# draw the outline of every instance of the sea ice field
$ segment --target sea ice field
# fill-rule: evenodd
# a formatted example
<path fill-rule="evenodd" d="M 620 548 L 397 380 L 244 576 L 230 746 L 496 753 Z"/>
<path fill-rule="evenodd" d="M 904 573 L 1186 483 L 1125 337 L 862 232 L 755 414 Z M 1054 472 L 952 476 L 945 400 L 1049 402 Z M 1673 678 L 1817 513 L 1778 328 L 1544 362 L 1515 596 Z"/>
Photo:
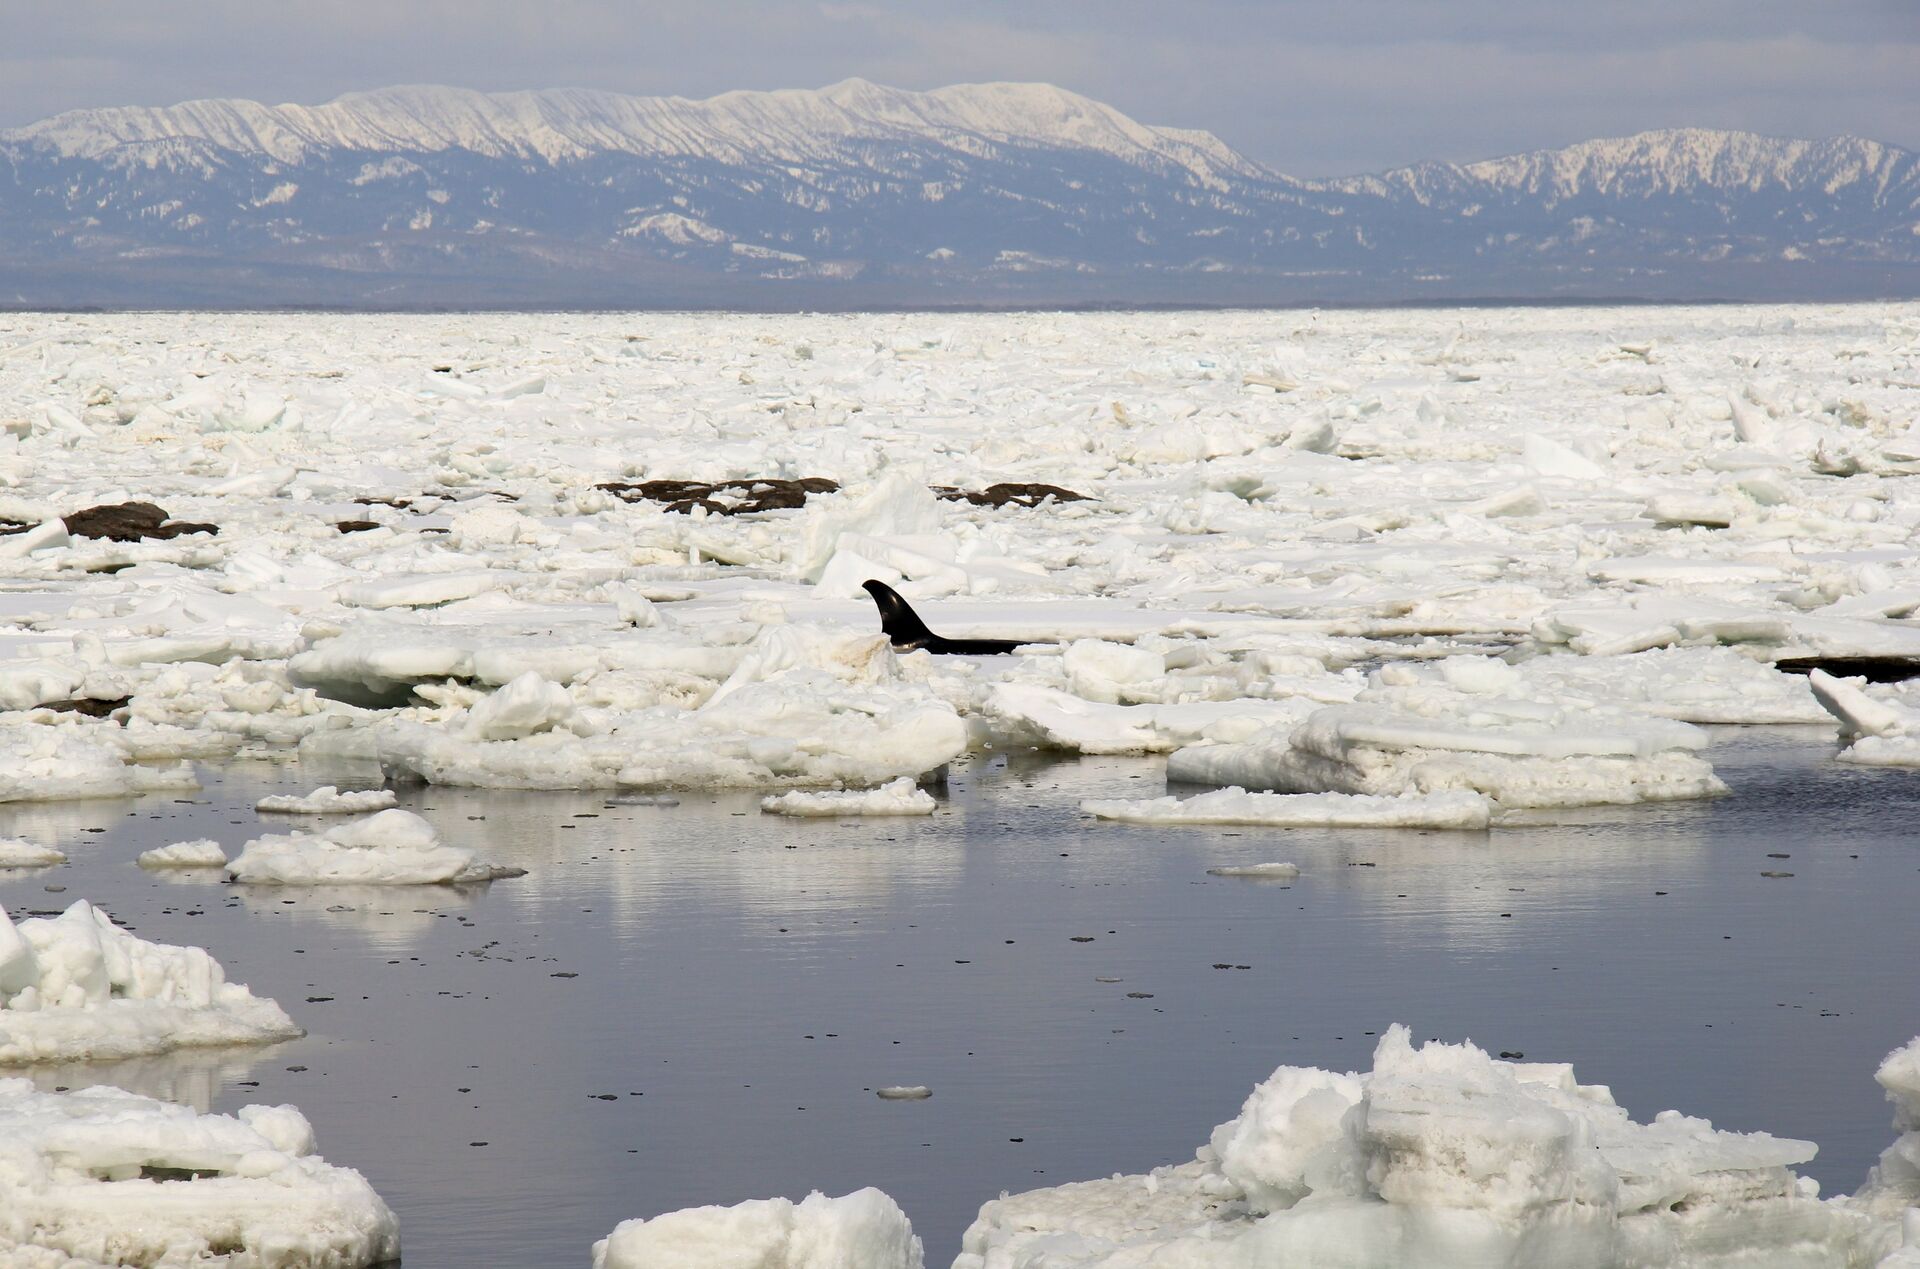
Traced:
<path fill-rule="evenodd" d="M 1920 689 L 1901 680 L 1920 665 L 1920 305 L 972 315 L 0 315 L 0 1097 L 0 1263 L 318 1265 L 554 1264 L 1026 1269 L 1154 1264 L 1848 1266 L 1920 1262 L 1919 927 Z M 863 582 L 895 587 L 937 635 L 1013 648 L 955 657 L 889 643 Z"/>

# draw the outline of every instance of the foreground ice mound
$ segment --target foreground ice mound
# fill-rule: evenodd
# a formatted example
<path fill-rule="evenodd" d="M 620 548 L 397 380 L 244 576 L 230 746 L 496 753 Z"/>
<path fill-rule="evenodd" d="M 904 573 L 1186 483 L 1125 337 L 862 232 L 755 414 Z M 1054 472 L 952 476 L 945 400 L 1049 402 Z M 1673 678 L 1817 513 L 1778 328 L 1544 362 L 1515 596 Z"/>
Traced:
<path fill-rule="evenodd" d="M 1863 1208 L 1878 1215 L 1891 1216 L 1906 1212 L 1909 1223 L 1920 1225 L 1920 1215 L 1909 1210 L 1920 1204 L 1920 1037 L 1888 1056 L 1875 1074 L 1895 1107 L 1894 1128 L 1902 1135 L 1882 1154 L 1856 1198 Z M 1920 1253 L 1920 1236 L 1908 1239 Z"/>
<path fill-rule="evenodd" d="M 269 1043 L 303 1034 L 274 1001 L 254 996 L 244 985 L 226 982 L 223 968 L 203 949 L 146 942 L 123 930 L 82 900 L 57 917 L 27 919 L 15 925 L 0 908 L 0 1065 L 65 1061 L 114 1060 L 153 1055 L 184 1047 Z"/>
<path fill-rule="evenodd" d="M 479 861 L 471 851 L 445 844 L 428 821 L 406 810 L 388 809 L 317 834 L 268 835 L 248 842 L 226 868 L 233 881 L 256 884 L 309 885 L 355 884 L 364 885 L 463 884 L 524 875 L 523 870 Z"/>
<path fill-rule="evenodd" d="M 0 1263 L 25 1269 L 94 1269 L 98 1266 L 225 1266 L 229 1269 L 357 1269 L 391 1260 L 400 1254 L 394 1215 L 359 1173 L 318 1158 L 310 1124 L 292 1106 L 245 1106 L 232 1116 L 207 1114 L 106 1086 L 70 1093 L 37 1093 L 26 1079 L 0 1079 Z"/>
<path fill-rule="evenodd" d="M 966 1234 L 954 1269 L 1109 1269 L 1147 1265 L 1210 1269 L 1305 1265 L 1358 1269 L 1635 1269 L 1656 1266 L 1708 1269 L 1869 1266 L 1899 1242 L 1897 1226 L 1848 1200 L 1820 1201 L 1814 1184 L 1789 1171 L 1816 1153 L 1810 1143 L 1716 1130 L 1708 1122 L 1669 1111 L 1635 1124 L 1602 1086 L 1579 1086 L 1568 1066 L 1498 1062 L 1470 1044 L 1414 1046 L 1398 1025 L 1381 1037 L 1370 1074 L 1282 1067 L 1249 1096 L 1238 1117 L 1217 1128 L 1194 1162 L 1136 1176 L 1043 1189 L 988 1202 Z"/>
<path fill-rule="evenodd" d="M 337 814 L 367 814 L 395 806 L 396 796 L 392 790 L 378 789 L 342 792 L 334 785 L 325 785 L 306 795 L 274 795 L 262 798 L 256 804 L 256 811 L 286 814 L 332 815 Z"/>
<path fill-rule="evenodd" d="M 879 1189 L 866 1188 L 835 1199 L 815 1191 L 798 1204 L 783 1198 L 747 1201 L 730 1207 L 709 1206 L 669 1212 L 649 1220 L 625 1220 L 593 1248 L 593 1269 L 922 1269 L 923 1250 L 902 1210 Z"/>
<path fill-rule="evenodd" d="M 1192 825 L 1240 824 L 1286 828 L 1331 827 L 1383 827 L 1484 830 L 1490 822 L 1491 803 L 1481 793 L 1460 791 L 1385 797 L 1336 793 L 1306 794 L 1250 793 L 1239 787 L 1229 787 L 1183 800 L 1172 796 L 1133 800 L 1090 800 L 1082 802 L 1081 810 L 1100 819 L 1139 824 Z"/>
<path fill-rule="evenodd" d="M 127 746 L 118 739 L 118 728 L 29 723 L 0 725 L 0 803 L 126 796 L 145 792 L 197 790 L 198 784 L 189 766 L 183 762 L 170 767 L 145 767 L 132 764 Z"/>
<path fill-rule="evenodd" d="M 907 777 L 902 777 L 875 789 L 842 791 L 808 792 L 795 791 L 762 799 L 760 808 L 765 812 L 794 817 L 873 816 L 929 815 L 936 809 L 936 800 Z"/>

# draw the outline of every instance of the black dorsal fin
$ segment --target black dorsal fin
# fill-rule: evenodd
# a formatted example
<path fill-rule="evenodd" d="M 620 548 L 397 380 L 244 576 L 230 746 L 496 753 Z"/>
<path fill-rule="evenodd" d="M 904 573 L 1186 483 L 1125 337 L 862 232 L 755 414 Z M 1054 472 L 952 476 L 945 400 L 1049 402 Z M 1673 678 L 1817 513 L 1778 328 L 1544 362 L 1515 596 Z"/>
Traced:
<path fill-rule="evenodd" d="M 903 597 L 890 587 L 877 580 L 868 580 L 863 583 L 864 589 L 872 596 L 879 611 L 883 631 L 895 648 L 908 649 L 924 646 L 937 639 Z"/>

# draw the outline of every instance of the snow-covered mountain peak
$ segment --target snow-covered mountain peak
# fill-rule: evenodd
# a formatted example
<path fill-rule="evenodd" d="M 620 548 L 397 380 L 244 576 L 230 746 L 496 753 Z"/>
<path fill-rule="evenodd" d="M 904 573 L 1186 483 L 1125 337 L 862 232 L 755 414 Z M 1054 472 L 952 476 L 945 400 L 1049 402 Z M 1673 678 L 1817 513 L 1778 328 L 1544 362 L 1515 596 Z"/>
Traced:
<path fill-rule="evenodd" d="M 974 141 L 1095 151 L 1130 163 L 1253 176 L 1261 170 L 1208 134 L 1144 126 L 1113 108 L 1051 85 L 1010 83 L 966 84 L 917 93 L 852 78 L 824 89 L 726 93 L 706 100 L 633 96 L 596 90 L 562 89 L 491 94 L 443 86 L 402 86 L 347 94 L 320 106 L 269 105 L 243 100 L 196 101 L 165 108 L 131 107 L 74 111 L 1 135 L 0 139 L 49 147 L 66 157 L 98 159 L 120 148 L 179 138 L 291 163 L 323 150 L 431 153 L 459 149 L 490 157 L 517 155 L 561 162 L 603 152 L 737 161 L 748 155 L 807 162 L 829 157 L 836 147 L 863 140 Z"/>
<path fill-rule="evenodd" d="M 1881 170 L 1898 153 L 1879 143 L 1852 136 L 1819 141 L 1775 138 L 1746 132 L 1693 128 L 1648 131 L 1624 137 L 1595 139 L 1556 150 L 1537 151 L 1465 165 L 1464 172 L 1498 187 L 1566 197 L 1589 191 L 1609 194 L 1672 193 L 1691 188 L 1758 190 L 1771 185 L 1790 189 L 1824 185 L 1835 179 L 1861 179 Z"/>

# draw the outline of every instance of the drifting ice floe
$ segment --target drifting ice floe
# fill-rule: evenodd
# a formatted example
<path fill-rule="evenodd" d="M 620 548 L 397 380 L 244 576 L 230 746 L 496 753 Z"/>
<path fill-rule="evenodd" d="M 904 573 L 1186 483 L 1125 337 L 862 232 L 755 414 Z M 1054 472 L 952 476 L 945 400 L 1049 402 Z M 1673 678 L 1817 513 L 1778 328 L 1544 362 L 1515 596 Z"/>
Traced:
<path fill-rule="evenodd" d="M 65 862 L 67 856 L 61 851 L 19 839 L 0 839 L 0 869 L 46 867 Z"/>
<path fill-rule="evenodd" d="M 1087 800 L 1080 809 L 1100 819 L 1139 824 L 1198 825 L 1240 824 L 1273 827 L 1386 827 L 1444 829 L 1485 829 L 1490 821 L 1490 802 L 1478 792 L 1453 792 L 1383 797 L 1335 793 L 1313 794 L 1250 793 L 1241 788 L 1230 787 L 1185 799 L 1170 797 L 1134 800 Z"/>
<path fill-rule="evenodd" d="M 399 1256 L 398 1228 L 394 1216 L 358 1171 L 328 1164 L 317 1153 L 308 1120 L 291 1106 L 244 1106 L 234 1116 L 207 1114 L 106 1086 L 65 1093 L 38 1093 L 26 1079 L 0 1079 L 0 1261 L 15 1269 L 96 1269 L 137 1264 L 162 1269 L 206 1265 L 248 1269 L 363 1269 Z"/>
<path fill-rule="evenodd" d="M 159 1054 L 178 1048 L 267 1043 L 303 1034 L 274 1001 L 254 996 L 244 985 L 226 982 L 223 969 L 204 949 L 149 943 L 119 928 L 83 900 L 56 917 L 27 919 L 15 924 L 0 909 L 0 1066 L 61 1061 L 113 1060 Z"/>
<path fill-rule="evenodd" d="M 812 792 L 795 791 L 761 799 L 761 809 L 766 812 L 793 817 L 872 816 L 930 815 L 936 808 L 935 798 L 917 787 L 912 779 L 903 777 L 878 788 L 867 790 Z"/>
<path fill-rule="evenodd" d="M 923 1269 L 922 1247 L 903 1212 L 888 1195 L 869 1187 L 835 1199 L 815 1191 L 798 1204 L 783 1198 L 747 1201 L 730 1207 L 711 1206 L 678 1210 L 646 1220 L 626 1220 L 593 1247 L 593 1269 L 719 1269 L 723 1266 L 757 1269 Z"/>
<path fill-rule="evenodd" d="M 381 789 L 340 792 L 334 785 L 326 785 L 306 795 L 273 795 L 260 799 L 256 804 L 256 811 L 273 813 L 324 815 L 347 814 L 365 814 L 390 808 L 395 804 L 396 796 L 392 790 Z"/>
<path fill-rule="evenodd" d="M 223 848 L 213 839 L 194 839 L 144 851 L 136 859 L 136 864 L 145 869 L 185 869 L 222 867 L 228 862 Z"/>
<path fill-rule="evenodd" d="M 237 882 L 272 885 L 380 885 L 463 884 L 523 875 L 522 869 L 494 865 L 478 860 L 471 851 L 445 844 L 429 822 L 408 811 L 391 809 L 314 834 L 270 835 L 249 841 L 227 866 L 228 877 Z"/>
<path fill-rule="evenodd" d="M 1249 1096 L 1238 1117 L 1218 1127 L 1193 1162 L 1135 1176 L 1063 1185 L 989 1201 L 966 1234 L 954 1269 L 1115 1269 L 1152 1264 L 1201 1269 L 1307 1264 L 1357 1269 L 1531 1269 L 1612 1269 L 1683 1265 L 1691 1269 L 1870 1266 L 1899 1243 L 1901 1197 L 1915 1194 L 1908 1155 L 1886 1162 L 1858 1198 L 1820 1201 L 1816 1186 L 1789 1170 L 1815 1155 L 1811 1143 L 1715 1130 L 1708 1122 L 1669 1111 L 1636 1124 L 1602 1086 L 1579 1086 L 1568 1066 L 1498 1062 L 1470 1044 L 1414 1046 L 1404 1026 L 1382 1036 L 1371 1073 L 1349 1074 L 1283 1066 Z M 1901 1100 L 1900 1127 L 1910 1129 L 1916 1107 L 1901 1081 L 1912 1075 L 1897 1054 L 1880 1075 Z"/>

